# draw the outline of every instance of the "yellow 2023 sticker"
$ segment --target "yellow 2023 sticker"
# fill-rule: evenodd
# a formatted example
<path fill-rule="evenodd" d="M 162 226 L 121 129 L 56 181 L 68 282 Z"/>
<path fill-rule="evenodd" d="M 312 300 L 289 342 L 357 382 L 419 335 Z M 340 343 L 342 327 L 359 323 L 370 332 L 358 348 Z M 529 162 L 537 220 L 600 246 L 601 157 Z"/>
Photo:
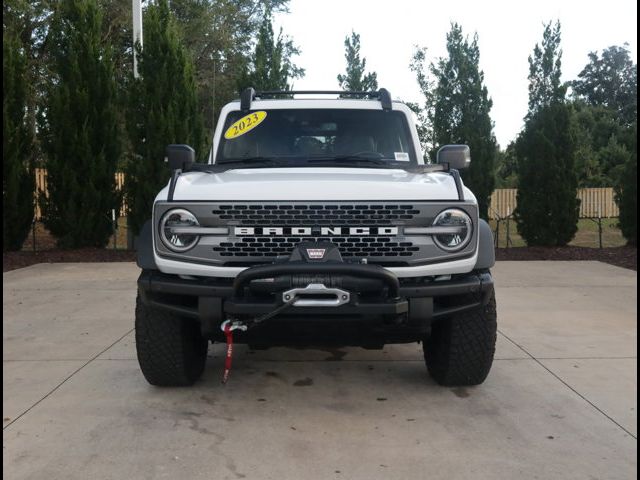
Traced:
<path fill-rule="evenodd" d="M 253 112 L 243 117 L 232 124 L 226 131 L 224 135 L 224 139 L 234 139 L 250 131 L 263 122 L 267 115 L 267 111 L 256 111 L 258 112 Z"/>

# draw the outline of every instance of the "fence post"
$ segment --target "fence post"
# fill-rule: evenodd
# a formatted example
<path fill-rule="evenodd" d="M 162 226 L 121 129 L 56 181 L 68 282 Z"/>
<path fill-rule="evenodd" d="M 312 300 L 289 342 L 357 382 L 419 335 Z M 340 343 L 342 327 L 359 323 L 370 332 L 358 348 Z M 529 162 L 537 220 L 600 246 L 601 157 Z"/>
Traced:
<path fill-rule="evenodd" d="M 36 253 L 36 220 L 35 215 L 32 224 L 32 243 L 33 253 Z"/>
<path fill-rule="evenodd" d="M 599 204 L 598 209 L 598 226 L 599 244 L 599 248 L 602 249 L 603 248 L 602 239 L 602 224 L 601 211 L 601 207 Z"/>
<path fill-rule="evenodd" d="M 117 224 L 115 212 L 115 209 L 112 209 L 112 227 L 114 239 L 113 249 L 116 250 L 117 248 Z"/>
<path fill-rule="evenodd" d="M 509 204 L 507 207 L 506 228 L 506 248 L 509 248 L 509 244 L 512 243 L 510 237 L 510 225 L 511 207 Z"/>
<path fill-rule="evenodd" d="M 598 218 L 598 224 L 599 242 L 599 248 L 601 249 L 603 248 L 602 237 L 602 223 L 601 218 Z"/>
<path fill-rule="evenodd" d="M 134 237 L 129 220 L 129 218 L 127 215 L 127 249 L 130 250 L 134 250 Z"/>

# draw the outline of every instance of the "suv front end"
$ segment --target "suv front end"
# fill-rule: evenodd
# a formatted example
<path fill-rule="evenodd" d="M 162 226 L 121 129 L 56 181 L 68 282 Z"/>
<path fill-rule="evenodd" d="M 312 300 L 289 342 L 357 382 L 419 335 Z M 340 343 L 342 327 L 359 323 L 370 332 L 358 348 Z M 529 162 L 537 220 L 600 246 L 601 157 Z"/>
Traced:
<path fill-rule="evenodd" d="M 178 169 L 169 185 L 158 194 L 150 220 L 141 233 L 138 263 L 142 270 L 138 283 L 141 333 L 153 328 L 152 311 L 183 325 L 197 345 L 191 350 L 202 352 L 202 341 L 226 341 L 222 327 L 228 321 L 248 328 L 235 332 L 235 341 L 260 348 L 278 345 L 343 345 L 379 348 L 390 343 L 424 342 L 428 369 L 437 382 L 448 385 L 480 384 L 489 372 L 495 347 L 496 320 L 493 281 L 489 270 L 494 264 L 492 233 L 485 221 L 479 219 L 476 198 L 461 182 L 455 166 L 466 166 L 468 147 L 445 147 L 438 165 L 424 165 L 408 107 L 385 100 L 382 93 L 377 100 L 270 100 L 233 102 L 222 110 L 209 166 Z M 153 355 L 151 342 L 141 336 L 141 367 L 151 384 L 189 384 L 196 380 L 202 367 L 198 356 L 193 367 L 183 365 L 181 382 L 169 381 L 146 360 Z M 462 325 L 471 335 L 469 344 L 453 352 Z M 237 135 L 239 122 L 247 118 L 257 119 L 248 132 Z"/>

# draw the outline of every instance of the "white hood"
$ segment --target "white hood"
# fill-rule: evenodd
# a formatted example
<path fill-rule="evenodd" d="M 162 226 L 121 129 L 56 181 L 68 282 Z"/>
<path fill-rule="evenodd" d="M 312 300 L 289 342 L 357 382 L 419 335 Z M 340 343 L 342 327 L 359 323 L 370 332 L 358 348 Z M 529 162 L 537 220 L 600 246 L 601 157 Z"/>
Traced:
<path fill-rule="evenodd" d="M 301 200 L 305 201 L 340 200 L 431 200 L 438 201 L 457 200 L 458 196 L 453 176 L 440 172 L 426 174 L 410 173 L 401 169 L 327 168 L 258 168 L 229 170 L 219 173 L 190 172 L 180 175 L 174 194 L 174 201 L 272 201 L 283 200 L 290 201 Z M 168 187 L 164 187 L 155 200 L 163 200 L 167 198 Z M 475 199 L 472 193 L 465 188 L 465 198 L 470 201 Z"/>

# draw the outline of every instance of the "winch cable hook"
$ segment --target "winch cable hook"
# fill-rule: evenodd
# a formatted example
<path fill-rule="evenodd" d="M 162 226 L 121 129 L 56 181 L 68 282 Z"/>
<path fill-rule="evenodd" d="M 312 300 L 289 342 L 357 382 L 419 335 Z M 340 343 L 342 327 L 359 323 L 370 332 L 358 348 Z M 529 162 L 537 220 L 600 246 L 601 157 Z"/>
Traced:
<path fill-rule="evenodd" d="M 226 351 L 222 384 L 226 384 L 229 378 L 232 364 L 233 350 L 233 330 L 247 331 L 249 326 L 253 326 L 263 322 L 275 316 L 288 308 L 298 299 L 295 295 L 292 298 L 274 310 L 255 319 L 246 324 L 240 321 L 233 321 L 229 319 L 225 321 L 221 324 L 221 329 L 224 333 L 226 342 Z"/>

